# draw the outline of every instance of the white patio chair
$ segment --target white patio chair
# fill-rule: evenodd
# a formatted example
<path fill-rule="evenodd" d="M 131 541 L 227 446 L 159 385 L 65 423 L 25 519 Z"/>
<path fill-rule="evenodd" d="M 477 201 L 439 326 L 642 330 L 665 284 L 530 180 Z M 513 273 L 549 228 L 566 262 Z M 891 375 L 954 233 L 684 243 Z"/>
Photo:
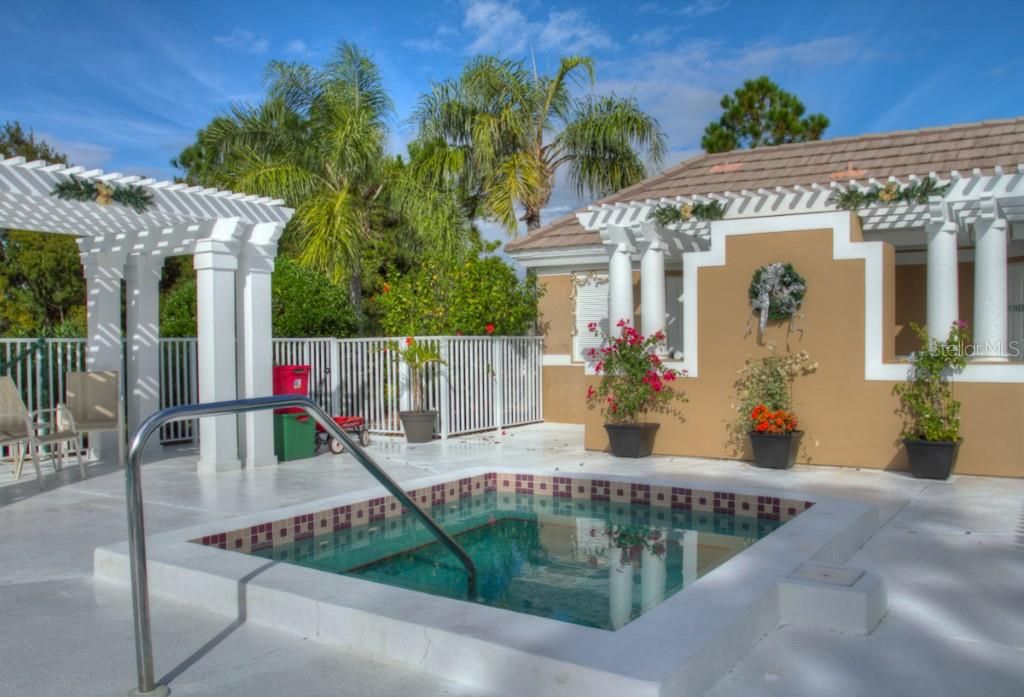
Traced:
<path fill-rule="evenodd" d="M 105 431 L 113 431 L 118 433 L 118 462 L 123 462 L 124 428 L 119 372 L 115 370 L 67 373 L 65 378 L 66 394 L 65 405 L 76 432 L 92 434 Z"/>
<path fill-rule="evenodd" d="M 38 451 L 35 438 L 36 431 L 32 416 L 24 404 L 17 386 L 9 376 L 0 376 L 0 446 L 4 445 L 15 448 L 15 477 L 20 478 L 26 452 L 31 456 L 40 486 L 45 489 L 39 463 Z"/>
<path fill-rule="evenodd" d="M 86 476 L 82 455 L 83 450 L 81 432 L 77 428 L 73 417 L 65 405 L 59 405 L 55 408 L 39 410 L 34 414 L 35 440 L 37 451 L 41 453 L 45 447 L 54 445 L 58 448 L 55 461 L 55 469 L 63 469 L 68 453 L 67 449 L 69 445 L 73 446 L 81 476 Z M 49 414 L 48 420 L 40 418 L 45 414 Z M 20 468 L 17 469 L 16 478 L 20 475 Z M 54 453 L 50 453 L 52 459 Z"/>

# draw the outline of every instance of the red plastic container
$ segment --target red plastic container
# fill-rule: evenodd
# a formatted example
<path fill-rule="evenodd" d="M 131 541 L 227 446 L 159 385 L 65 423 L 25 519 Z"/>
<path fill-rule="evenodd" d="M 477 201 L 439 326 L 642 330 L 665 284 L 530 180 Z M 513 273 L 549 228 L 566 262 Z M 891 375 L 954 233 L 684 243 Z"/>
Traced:
<path fill-rule="evenodd" d="M 309 396 L 309 381 L 311 369 L 309 365 L 279 365 L 273 367 L 273 395 L 292 395 Z M 275 410 L 275 413 L 300 413 L 305 411 L 297 407 L 288 408 Z"/>

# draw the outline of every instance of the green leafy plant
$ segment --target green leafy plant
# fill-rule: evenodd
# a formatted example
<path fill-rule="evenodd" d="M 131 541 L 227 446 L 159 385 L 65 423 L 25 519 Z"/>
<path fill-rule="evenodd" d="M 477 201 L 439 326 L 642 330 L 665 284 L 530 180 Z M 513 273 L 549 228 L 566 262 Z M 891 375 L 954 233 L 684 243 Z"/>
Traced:
<path fill-rule="evenodd" d="M 910 325 L 922 343 L 922 347 L 912 355 L 912 367 L 907 383 L 894 385 L 893 392 L 900 399 L 901 413 L 904 419 L 903 438 L 915 440 L 956 442 L 960 436 L 960 402 L 953 397 L 952 375 L 966 367 L 965 345 L 969 342 L 969 331 L 965 322 L 954 322 L 945 340 L 940 340 L 930 337 L 926 329 L 916 324 Z"/>
<path fill-rule="evenodd" d="M 112 201 L 132 209 L 137 213 L 143 213 L 154 205 L 152 193 L 142 187 L 129 185 L 125 186 L 85 180 L 73 176 L 68 179 L 55 184 L 50 194 L 63 200 L 85 202 L 94 201 L 100 205 L 108 205 Z"/>
<path fill-rule="evenodd" d="M 538 300 L 544 292 L 533 273 L 520 280 L 514 269 L 498 257 L 477 255 L 455 258 L 432 255 L 423 261 L 421 266 L 383 285 L 375 303 L 381 314 L 381 327 L 387 335 L 523 335 L 535 326 L 538 315 Z"/>
<path fill-rule="evenodd" d="M 434 364 L 441 365 L 445 364 L 440 355 L 440 349 L 437 342 L 419 341 L 410 336 L 401 341 L 390 342 L 389 347 L 384 349 L 393 359 L 403 361 L 409 367 L 412 402 L 412 411 L 419 412 L 423 411 L 423 390 L 427 367 Z"/>
<path fill-rule="evenodd" d="M 737 397 L 736 408 L 738 415 L 733 424 L 733 435 L 734 445 L 740 445 L 748 431 L 756 430 L 761 417 L 769 413 L 772 415 L 771 424 L 764 430 L 776 428 L 776 415 L 784 421 L 779 432 L 791 432 L 795 430 L 797 421 L 793 409 L 793 384 L 796 378 L 813 373 L 818 367 L 805 350 L 797 353 L 776 354 L 770 345 L 771 354 L 758 359 L 748 358 L 740 370 L 734 386 Z M 787 424 L 792 424 L 792 429 L 785 430 Z"/>
<path fill-rule="evenodd" d="M 589 328 L 594 335 L 604 338 L 604 347 L 590 350 L 588 358 L 595 361 L 594 370 L 601 378 L 598 388 L 589 387 L 586 397 L 589 409 L 599 407 L 607 422 L 637 424 L 641 416 L 650 412 L 670 413 L 674 401 L 687 401 L 684 393 L 670 385 L 686 373 L 666 367 L 654 352 L 666 340 L 662 332 L 645 337 L 623 319 L 617 324 L 621 332 L 613 336 L 600 332 L 597 323 L 590 323 Z"/>
<path fill-rule="evenodd" d="M 649 219 L 663 226 L 684 222 L 691 220 L 706 221 L 720 220 L 725 216 L 726 207 L 718 200 L 713 201 L 690 203 L 679 206 L 671 204 L 659 204 L 649 215 Z"/>
<path fill-rule="evenodd" d="M 621 558 L 621 564 L 635 562 L 639 557 L 641 552 L 645 550 L 659 557 L 664 557 L 667 552 L 667 539 L 664 531 L 657 528 L 645 526 L 624 526 L 608 524 L 605 529 L 605 533 L 609 539 L 611 547 L 620 549 L 624 552 Z"/>

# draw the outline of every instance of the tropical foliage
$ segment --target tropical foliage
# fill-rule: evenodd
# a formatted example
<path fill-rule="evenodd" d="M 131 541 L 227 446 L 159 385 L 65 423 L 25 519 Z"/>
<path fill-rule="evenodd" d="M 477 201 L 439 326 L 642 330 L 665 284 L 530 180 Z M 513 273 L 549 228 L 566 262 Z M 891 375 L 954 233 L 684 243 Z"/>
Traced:
<path fill-rule="evenodd" d="M 673 402 L 686 400 L 684 393 L 670 384 L 685 374 L 665 366 L 655 351 L 664 344 L 665 335 L 660 332 L 644 337 L 625 320 L 620 320 L 617 326 L 619 332 L 614 335 L 603 334 L 596 323 L 591 323 L 588 328 L 594 335 L 602 338 L 604 346 L 590 350 L 588 359 L 594 362 L 594 371 L 602 377 L 597 388 L 589 387 L 586 396 L 588 408 L 599 408 L 606 422 L 634 424 L 646 413 L 668 413 L 673 411 Z"/>
<path fill-rule="evenodd" d="M 532 272 L 520 280 L 512 268 L 497 257 L 488 255 L 486 247 L 456 263 L 436 255 L 430 256 L 417 268 L 383 286 L 376 302 L 379 307 L 381 327 L 387 335 L 482 335 L 486 334 L 513 335 L 523 334 L 534 328 L 538 314 L 537 302 L 543 291 Z"/>
<path fill-rule="evenodd" d="M 641 110 L 635 99 L 615 96 L 575 95 L 572 88 L 594 83 L 594 63 L 590 57 L 574 56 L 562 58 L 554 75 L 539 75 L 523 62 L 482 55 L 469 61 L 458 78 L 435 83 L 430 92 L 422 97 L 413 119 L 419 128 L 413 164 L 421 177 L 457 194 L 468 216 L 488 218 L 500 222 L 511 235 L 516 235 L 520 219 L 531 230 L 541 226 L 541 209 L 549 202 L 558 170 L 564 167 L 569 185 L 578 192 L 600 197 L 632 184 L 646 177 L 647 167 L 659 165 L 666 151 L 666 138 L 657 121 Z"/>
<path fill-rule="evenodd" d="M 421 184 L 401 158 L 387 154 L 390 121 L 393 117 L 393 107 L 375 63 L 353 44 L 341 43 L 323 69 L 299 63 L 271 62 L 264 76 L 268 94 L 260 105 L 235 105 L 228 114 L 216 118 L 199 134 L 198 143 L 183 152 L 177 161 L 190 169 L 188 175 L 201 183 L 281 198 L 296 210 L 283 246 L 304 266 L 322 273 L 335 284 L 348 283 L 350 302 L 362 320 L 363 254 L 373 238 L 387 237 L 393 247 L 412 242 L 450 253 L 460 252 L 467 239 L 468 224 L 455 199 L 444 190 Z"/>
<path fill-rule="evenodd" d="M 320 273 L 307 269 L 288 257 L 278 257 L 272 277 L 272 332 L 275 337 L 343 337 L 355 334 L 356 318 L 345 288 L 333 284 Z M 161 300 L 161 335 L 171 337 L 196 337 L 196 283 L 194 275 L 184 275 Z"/>
<path fill-rule="evenodd" d="M 908 381 L 894 386 L 893 393 L 899 397 L 904 424 L 902 436 L 907 439 L 955 442 L 960 438 L 960 402 L 953 397 L 952 375 L 966 366 L 966 345 L 970 339 L 966 322 L 959 321 L 952 324 L 945 341 L 930 337 L 926 329 L 912 323 L 912 328 L 922 342 L 922 347 L 912 355 L 912 368 Z"/>
<path fill-rule="evenodd" d="M 391 342 L 390 346 L 385 350 L 393 359 L 398 360 L 408 366 L 410 374 L 409 379 L 412 400 L 411 402 L 412 412 L 423 412 L 423 394 L 425 371 L 429 365 L 445 365 L 441 357 L 439 345 L 433 341 L 417 341 L 414 337 L 410 336 L 401 341 Z"/>
<path fill-rule="evenodd" d="M 829 118 L 819 113 L 804 116 L 806 108 L 797 96 L 784 90 L 765 75 L 746 82 L 731 95 L 724 95 L 720 103 L 723 112 L 718 121 L 710 123 L 705 129 L 700 145 L 709 153 L 720 153 L 742 148 L 751 148 L 819 140 L 829 124 Z"/>

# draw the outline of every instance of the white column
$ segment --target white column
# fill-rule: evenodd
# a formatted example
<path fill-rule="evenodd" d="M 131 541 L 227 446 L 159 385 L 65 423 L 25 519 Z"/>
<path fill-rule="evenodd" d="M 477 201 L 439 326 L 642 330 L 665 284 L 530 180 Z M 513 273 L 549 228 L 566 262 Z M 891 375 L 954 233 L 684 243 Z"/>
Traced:
<path fill-rule="evenodd" d="M 982 217 L 974 223 L 975 238 L 974 295 L 974 323 L 972 338 L 977 347 L 976 357 L 990 361 L 1006 361 L 1008 354 L 1008 318 L 1007 237 L 1006 220 L 994 217 Z"/>
<path fill-rule="evenodd" d="M 634 567 L 632 563 L 623 564 L 623 550 L 613 546 L 609 551 L 609 616 L 613 628 L 617 629 L 628 622 L 632 613 Z"/>
<path fill-rule="evenodd" d="M 927 244 L 927 329 L 930 336 L 941 341 L 947 338 L 952 324 L 958 320 L 959 314 L 957 227 L 955 223 L 946 222 L 926 224 Z"/>
<path fill-rule="evenodd" d="M 160 409 L 159 285 L 162 272 L 163 258 L 135 255 L 127 258 L 125 268 L 126 327 L 126 344 L 127 348 L 126 365 L 127 425 L 129 433 L 133 433 L 142 420 Z M 159 440 L 153 436 L 147 449 L 159 449 Z"/>
<path fill-rule="evenodd" d="M 609 263 L 609 308 L 610 332 L 614 334 L 618 332 L 617 324 L 624 319 L 633 325 L 634 319 L 633 275 L 631 256 L 635 249 L 630 245 L 621 243 L 614 246 Z"/>
<path fill-rule="evenodd" d="M 90 371 L 117 370 L 123 381 L 121 306 L 121 284 L 124 274 L 124 255 L 113 253 L 90 253 L 82 257 L 87 290 L 87 337 L 86 369 Z M 90 448 L 95 458 L 118 458 L 123 447 L 118 441 L 118 434 L 114 432 L 103 432 L 90 435 Z"/>
<path fill-rule="evenodd" d="M 236 280 L 238 386 L 240 399 L 267 396 L 273 393 L 272 377 L 273 357 L 272 334 L 272 275 L 277 249 L 275 244 L 261 245 L 246 243 L 242 248 Z M 247 412 L 239 418 L 240 438 L 240 454 L 247 468 L 274 465 L 278 463 L 274 451 L 273 416 L 271 411 Z"/>
<path fill-rule="evenodd" d="M 197 242 L 194 255 L 194 267 L 197 273 L 198 376 L 200 402 L 210 402 L 236 399 L 235 277 L 238 250 L 237 243 L 220 239 L 205 239 Z M 201 474 L 239 468 L 237 415 L 200 418 L 200 453 L 198 469 Z"/>
<path fill-rule="evenodd" d="M 661 602 L 665 596 L 667 575 L 666 553 L 658 554 L 648 549 L 646 544 L 641 555 L 641 612 L 646 612 Z M 667 544 L 667 535 L 662 540 L 663 544 Z"/>
<path fill-rule="evenodd" d="M 684 530 L 681 535 L 678 542 L 682 550 L 682 584 L 684 588 L 696 580 L 698 572 L 698 532 L 691 530 Z"/>
<path fill-rule="evenodd" d="M 642 254 L 640 271 L 641 283 L 641 314 L 642 334 L 647 336 L 666 331 L 666 317 L 665 254 L 668 248 L 662 241 L 651 241 L 646 244 Z M 659 352 L 663 352 L 667 345 L 664 341 L 659 347 Z"/>

